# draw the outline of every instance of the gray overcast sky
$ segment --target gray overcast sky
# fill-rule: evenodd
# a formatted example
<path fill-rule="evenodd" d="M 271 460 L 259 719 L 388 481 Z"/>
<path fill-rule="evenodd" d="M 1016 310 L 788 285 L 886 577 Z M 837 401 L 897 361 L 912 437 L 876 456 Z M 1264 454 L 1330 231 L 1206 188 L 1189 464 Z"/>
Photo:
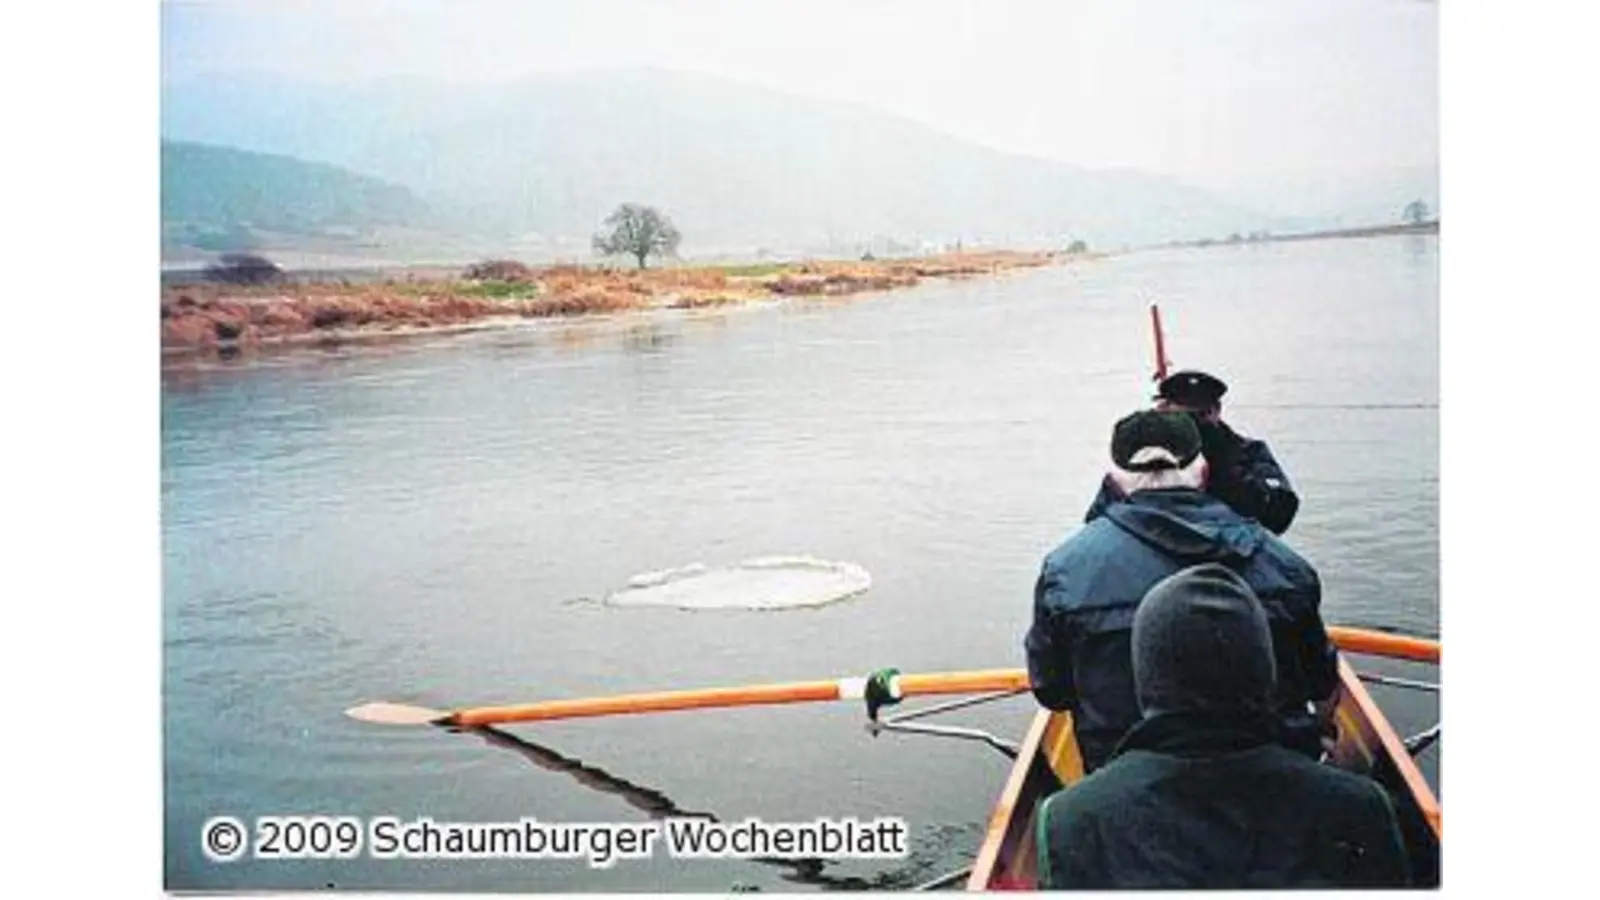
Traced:
<path fill-rule="evenodd" d="M 462 80 L 498 80 L 535 70 L 648 65 L 716 74 L 793 93 L 865 102 L 997 148 L 1097 167 L 1135 167 L 1214 184 L 1323 170 L 1364 171 L 1438 163 L 1438 6 L 1425 0 L 1061 0 L 1057 2 L 901 2 L 650 0 L 369 0 L 224 0 L 168 3 L 163 4 L 163 77 L 262 70 L 302 79 L 348 80 L 408 74 Z"/>

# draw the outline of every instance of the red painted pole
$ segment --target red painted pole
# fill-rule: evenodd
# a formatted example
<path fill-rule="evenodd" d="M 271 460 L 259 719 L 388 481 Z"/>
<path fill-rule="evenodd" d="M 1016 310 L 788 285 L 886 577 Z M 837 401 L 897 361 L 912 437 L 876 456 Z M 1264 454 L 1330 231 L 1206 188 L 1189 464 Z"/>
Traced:
<path fill-rule="evenodd" d="M 1169 363 L 1166 353 L 1164 342 L 1164 337 L 1159 309 L 1156 304 L 1152 304 L 1150 308 L 1156 351 L 1156 358 L 1157 366 L 1154 379 L 1158 382 L 1165 379 L 1168 375 Z"/>

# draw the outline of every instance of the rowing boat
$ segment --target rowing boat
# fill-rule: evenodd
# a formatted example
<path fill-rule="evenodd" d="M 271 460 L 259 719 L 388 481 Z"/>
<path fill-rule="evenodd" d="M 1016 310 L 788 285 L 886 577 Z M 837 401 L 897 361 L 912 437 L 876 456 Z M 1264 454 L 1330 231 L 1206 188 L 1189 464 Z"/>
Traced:
<path fill-rule="evenodd" d="M 1420 656 L 1409 647 L 1377 646 L 1365 640 L 1371 634 L 1348 629 L 1328 629 L 1339 650 L 1340 700 L 1334 712 L 1339 740 L 1329 755 L 1329 764 L 1373 778 L 1387 790 L 1395 804 L 1417 887 L 1438 886 L 1442 819 L 1440 803 L 1405 744 L 1367 690 L 1349 660 L 1349 653 L 1366 653 L 1438 662 L 1437 644 Z M 1069 712 L 1037 711 L 1018 750 L 1016 761 L 992 810 L 985 834 L 966 885 L 968 890 L 1022 890 L 1038 888 L 1036 833 L 1040 802 L 1058 790 L 1069 789 L 1083 777 L 1083 767 Z M 1416 648 L 1424 648 L 1432 642 L 1412 641 Z"/>

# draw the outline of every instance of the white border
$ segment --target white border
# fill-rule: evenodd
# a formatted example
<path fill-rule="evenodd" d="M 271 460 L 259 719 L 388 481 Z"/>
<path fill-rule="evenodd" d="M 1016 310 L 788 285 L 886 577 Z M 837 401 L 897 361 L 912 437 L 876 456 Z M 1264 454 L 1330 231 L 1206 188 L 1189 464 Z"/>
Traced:
<path fill-rule="evenodd" d="M 9 768 L 23 776 L 8 794 L 9 877 L 34 895 L 159 893 L 162 861 L 159 677 L 158 403 L 154 320 L 147 301 L 155 288 L 157 5 L 149 1 L 30 5 L 9 11 L 0 53 L 9 127 L 1 174 L 12 264 L 4 332 L 6 562 L 4 595 L 12 613 L 5 663 L 12 708 Z M 1443 628 L 1451 647 L 1446 667 L 1444 803 L 1450 811 L 1444 890 L 1476 893 L 1578 885 L 1587 848 L 1587 691 L 1596 676 L 1576 664 L 1594 659 L 1592 469 L 1587 458 L 1551 458 L 1547 449 L 1589 445 L 1595 328 L 1596 172 L 1600 157 L 1593 134 L 1596 16 L 1580 3 L 1453 3 L 1442 4 L 1443 324 Z M 121 822 L 114 841 L 70 842 L 90 809 Z"/>

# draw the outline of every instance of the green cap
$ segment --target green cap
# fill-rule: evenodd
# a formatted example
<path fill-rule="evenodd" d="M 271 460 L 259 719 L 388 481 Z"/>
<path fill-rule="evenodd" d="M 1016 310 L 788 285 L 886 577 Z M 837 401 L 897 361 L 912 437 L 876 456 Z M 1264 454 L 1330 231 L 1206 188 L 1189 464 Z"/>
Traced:
<path fill-rule="evenodd" d="M 1202 445 L 1200 433 L 1192 418 L 1186 412 L 1141 410 L 1122 419 L 1115 426 L 1111 444 L 1112 459 L 1117 467 L 1126 471 L 1142 472 L 1188 467 L 1201 452 Z"/>

